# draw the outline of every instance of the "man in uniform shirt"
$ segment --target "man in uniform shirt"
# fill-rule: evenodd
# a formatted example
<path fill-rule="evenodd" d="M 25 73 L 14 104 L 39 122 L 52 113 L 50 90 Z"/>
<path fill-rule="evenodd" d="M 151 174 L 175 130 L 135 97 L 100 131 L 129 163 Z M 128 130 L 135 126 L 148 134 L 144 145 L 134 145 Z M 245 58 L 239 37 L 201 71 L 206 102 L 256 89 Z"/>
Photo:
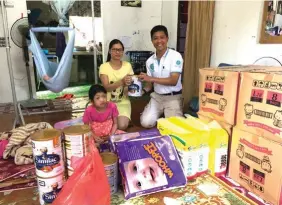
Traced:
<path fill-rule="evenodd" d="M 166 118 L 173 116 L 183 116 L 182 107 L 182 92 L 181 75 L 183 67 L 183 61 L 182 57 L 180 53 L 167 47 L 168 39 L 168 32 L 166 26 L 159 25 L 154 27 L 151 31 L 151 39 L 153 44 L 156 49 L 156 53 L 148 59 L 146 63 L 147 73 L 141 73 L 138 78 L 146 82 L 146 84 L 143 90 L 143 94 L 149 92 L 154 86 L 154 91 L 151 95 L 150 101 L 142 113 L 140 121 L 142 126 L 146 128 L 150 128 L 155 126 L 158 119 L 163 113 Z"/>

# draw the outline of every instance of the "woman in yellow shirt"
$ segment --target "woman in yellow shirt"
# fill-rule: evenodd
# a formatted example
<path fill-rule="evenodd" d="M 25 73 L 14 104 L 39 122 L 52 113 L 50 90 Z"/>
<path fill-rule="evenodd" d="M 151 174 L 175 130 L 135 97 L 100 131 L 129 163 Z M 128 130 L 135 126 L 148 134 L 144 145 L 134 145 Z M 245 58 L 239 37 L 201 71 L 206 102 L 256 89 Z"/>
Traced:
<path fill-rule="evenodd" d="M 127 129 L 131 116 L 131 104 L 128 98 L 128 88 L 127 86 L 131 84 L 132 80 L 131 76 L 134 74 L 132 67 L 130 63 L 122 60 L 124 49 L 122 42 L 117 39 L 115 39 L 110 42 L 109 47 L 109 51 L 108 55 L 107 62 L 101 65 L 99 71 L 99 75 L 102 83 L 104 87 L 107 91 L 107 98 L 108 100 L 116 103 L 119 112 L 118 121 L 118 129 L 124 130 Z"/>

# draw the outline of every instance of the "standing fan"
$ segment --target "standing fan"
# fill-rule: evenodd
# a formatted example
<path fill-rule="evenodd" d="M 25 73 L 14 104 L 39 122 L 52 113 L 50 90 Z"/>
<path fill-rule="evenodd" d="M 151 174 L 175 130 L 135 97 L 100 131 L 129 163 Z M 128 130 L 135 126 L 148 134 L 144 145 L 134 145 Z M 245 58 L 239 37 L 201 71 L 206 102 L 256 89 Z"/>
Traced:
<path fill-rule="evenodd" d="M 269 66 L 275 66 L 279 67 L 282 66 L 282 63 L 277 59 L 273 57 L 269 56 L 264 56 L 266 57 L 262 57 L 258 59 L 253 63 L 254 65 Z"/>
<path fill-rule="evenodd" d="M 25 17 L 19 19 L 15 21 L 11 28 L 10 33 L 11 38 L 14 44 L 19 47 L 23 49 L 25 65 L 26 67 L 27 75 L 29 90 L 30 99 L 29 100 L 21 101 L 18 106 L 20 110 L 21 109 L 20 105 L 26 108 L 38 107 L 42 107 L 47 105 L 47 102 L 44 100 L 34 99 L 33 96 L 32 90 L 31 75 L 29 65 L 29 54 L 28 49 L 29 33 L 30 25 L 29 27 L 29 22 L 27 17 Z"/>
<path fill-rule="evenodd" d="M 28 45 L 26 40 L 28 35 L 29 29 L 29 25 L 28 18 L 26 17 L 23 18 L 19 19 L 15 21 L 11 28 L 10 33 L 11 38 L 14 44 L 21 48 L 23 48 Z"/>

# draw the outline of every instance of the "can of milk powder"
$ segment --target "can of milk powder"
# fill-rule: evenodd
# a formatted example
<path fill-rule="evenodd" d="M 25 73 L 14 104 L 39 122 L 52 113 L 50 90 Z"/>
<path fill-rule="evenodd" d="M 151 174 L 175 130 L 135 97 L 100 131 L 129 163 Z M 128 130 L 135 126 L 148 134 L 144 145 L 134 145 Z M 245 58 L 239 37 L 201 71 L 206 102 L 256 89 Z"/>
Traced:
<path fill-rule="evenodd" d="M 91 139 L 92 135 L 92 131 L 88 125 L 75 125 L 67 127 L 63 130 L 65 140 L 64 144 L 65 146 L 67 165 L 68 173 L 69 177 L 73 172 L 74 170 L 71 166 L 71 158 L 72 156 L 77 157 L 84 157 L 90 150 L 89 143 Z"/>
<path fill-rule="evenodd" d="M 100 153 L 100 155 L 101 157 L 105 168 L 106 174 L 108 178 L 109 186 L 110 184 L 111 194 L 112 194 L 116 193 L 118 188 L 118 160 L 117 155 L 111 152 L 102 152 L 104 153 Z"/>
<path fill-rule="evenodd" d="M 54 177 L 48 178 L 42 178 L 38 177 L 37 180 L 38 188 L 40 203 L 42 205 L 52 204 L 52 203 L 56 198 L 58 194 L 62 188 L 65 182 L 65 178 L 63 173 L 60 174 Z"/>
<path fill-rule="evenodd" d="M 53 177 L 58 175 L 64 172 L 65 168 L 64 164 L 63 153 L 62 147 L 61 132 L 55 129 L 44 129 L 46 130 L 41 130 L 36 132 L 31 135 L 32 146 L 35 166 L 36 174 L 38 177 L 45 178 Z"/>
<path fill-rule="evenodd" d="M 138 78 L 137 76 L 133 76 L 132 79 L 133 80 L 132 84 L 128 86 L 128 96 L 135 97 L 141 97 L 142 95 L 142 83 Z"/>

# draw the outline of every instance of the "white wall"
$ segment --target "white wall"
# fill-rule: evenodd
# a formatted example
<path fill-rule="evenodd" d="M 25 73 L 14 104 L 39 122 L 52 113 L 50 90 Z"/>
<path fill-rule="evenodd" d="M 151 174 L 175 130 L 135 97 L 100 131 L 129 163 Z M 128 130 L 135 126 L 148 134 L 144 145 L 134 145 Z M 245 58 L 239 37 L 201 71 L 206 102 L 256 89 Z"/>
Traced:
<path fill-rule="evenodd" d="M 163 0 L 162 3 L 162 15 L 161 24 L 166 26 L 168 30 L 169 34 L 169 41 L 168 45 L 170 48 L 174 48 L 176 51 L 177 41 L 177 36 L 178 18 L 178 0 L 168 1 L 170 0 Z"/>
<path fill-rule="evenodd" d="M 16 88 L 17 100 L 24 100 L 29 98 L 29 91 L 28 86 L 27 75 L 22 49 L 18 47 L 11 41 L 11 54 L 12 64 L 14 75 L 14 80 Z M 6 52 L 6 48 L 0 48 L 0 69 L 1 73 L 0 78 L 0 103 L 12 102 L 12 95 L 10 83 L 9 72 L 7 63 Z M 27 15 L 26 1 L 14 1 L 14 8 L 7 8 L 8 22 L 9 31 L 14 22 L 21 17 L 22 13 L 25 18 Z M 0 12 L 0 37 L 4 37 L 2 22 L 1 11 Z M 32 71 L 32 75 L 34 75 L 33 71 L 32 62 L 31 60 L 30 65 L 30 70 Z"/>
<path fill-rule="evenodd" d="M 282 62 L 282 44 L 273 45 L 259 44 L 259 39 L 263 7 L 263 1 L 218 1 L 216 2 L 214 23 L 212 45 L 211 60 L 211 66 L 216 66 L 220 63 L 241 64 L 252 64 L 259 58 L 265 56 L 271 56 L 277 58 Z"/>
<path fill-rule="evenodd" d="M 108 50 L 108 46 L 111 40 L 116 38 L 121 39 L 126 39 L 125 42 L 127 42 L 126 50 L 147 50 L 154 51 L 154 48 L 151 42 L 150 31 L 153 26 L 161 24 L 165 25 L 169 29 L 169 33 L 170 37 L 169 46 L 176 49 L 177 22 L 178 8 L 178 1 L 169 1 L 165 0 L 151 1 L 142 1 L 142 8 L 122 7 L 120 1 L 112 0 L 107 0 L 105 1 L 101 1 L 101 13 L 103 21 L 103 27 L 104 41 L 103 46 L 104 54 L 104 58 L 106 58 Z"/>

